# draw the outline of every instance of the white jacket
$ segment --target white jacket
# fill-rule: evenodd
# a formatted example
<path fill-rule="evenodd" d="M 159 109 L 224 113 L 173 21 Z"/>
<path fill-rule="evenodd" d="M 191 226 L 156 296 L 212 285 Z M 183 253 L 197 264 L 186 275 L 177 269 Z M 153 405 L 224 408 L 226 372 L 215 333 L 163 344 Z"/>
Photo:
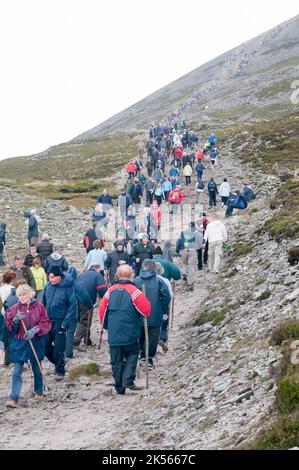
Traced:
<path fill-rule="evenodd" d="M 190 165 L 186 165 L 183 170 L 184 177 L 185 176 L 191 176 L 193 174 L 192 167 Z"/>
<path fill-rule="evenodd" d="M 210 243 L 218 241 L 226 241 L 227 239 L 227 233 L 224 224 L 218 220 L 217 220 L 210 222 L 207 227 L 204 236 L 204 240 L 207 241 L 208 239 L 209 243 Z"/>
<path fill-rule="evenodd" d="M 219 195 L 223 197 L 228 197 L 231 191 L 231 190 L 230 186 L 228 182 L 223 182 L 220 186 L 219 191 Z"/>

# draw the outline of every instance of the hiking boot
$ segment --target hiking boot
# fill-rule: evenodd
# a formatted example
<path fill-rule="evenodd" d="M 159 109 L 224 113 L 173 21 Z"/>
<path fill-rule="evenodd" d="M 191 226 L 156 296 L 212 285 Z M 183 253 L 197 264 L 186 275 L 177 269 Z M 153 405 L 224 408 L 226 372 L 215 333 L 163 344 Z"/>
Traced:
<path fill-rule="evenodd" d="M 35 394 L 34 396 L 35 400 L 39 401 L 43 401 L 44 400 L 44 396 L 42 395 L 40 395 L 36 393 Z"/>
<path fill-rule="evenodd" d="M 82 347 L 84 346 L 76 345 L 74 343 L 73 349 L 74 349 L 80 352 L 86 352 L 86 348 Z"/>
<path fill-rule="evenodd" d="M 64 374 L 61 374 L 55 373 L 54 379 L 57 381 L 62 381 L 64 378 L 65 377 Z"/>
<path fill-rule="evenodd" d="M 137 386 L 134 382 L 133 384 L 127 385 L 125 385 L 125 387 L 133 391 L 139 391 L 143 389 L 143 387 L 141 387 Z"/>
<path fill-rule="evenodd" d="M 6 407 L 9 408 L 16 408 L 17 406 L 17 402 L 13 400 L 8 400 L 6 403 Z"/>
<path fill-rule="evenodd" d="M 164 353 L 166 353 L 168 351 L 168 347 L 166 343 L 164 341 L 160 340 L 158 344 L 159 344 L 159 347 L 160 345 Z"/>
<path fill-rule="evenodd" d="M 152 359 L 149 359 L 148 365 L 148 369 L 151 370 L 155 369 L 156 366 L 155 365 Z"/>

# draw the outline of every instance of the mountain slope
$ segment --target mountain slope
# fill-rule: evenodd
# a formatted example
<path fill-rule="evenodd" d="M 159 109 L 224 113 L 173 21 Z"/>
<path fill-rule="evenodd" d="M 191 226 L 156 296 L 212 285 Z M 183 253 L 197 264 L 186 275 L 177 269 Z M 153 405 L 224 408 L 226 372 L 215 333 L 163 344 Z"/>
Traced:
<path fill-rule="evenodd" d="M 28 194 L 44 195 L 49 198 L 68 199 L 72 203 L 90 206 L 101 189 L 108 185 L 112 194 L 117 194 L 118 172 L 129 159 L 135 156 L 139 139 L 144 133 L 150 123 L 177 116 L 181 116 L 200 124 L 199 131 L 233 125 L 237 122 L 250 122 L 275 119 L 296 111 L 296 106 L 291 102 L 292 82 L 298 77 L 299 55 L 299 15 L 265 33 L 214 59 L 191 72 L 92 129 L 87 131 L 70 141 L 50 148 L 44 152 L 31 156 L 6 159 L 0 162 L 0 184 L 20 188 Z"/>

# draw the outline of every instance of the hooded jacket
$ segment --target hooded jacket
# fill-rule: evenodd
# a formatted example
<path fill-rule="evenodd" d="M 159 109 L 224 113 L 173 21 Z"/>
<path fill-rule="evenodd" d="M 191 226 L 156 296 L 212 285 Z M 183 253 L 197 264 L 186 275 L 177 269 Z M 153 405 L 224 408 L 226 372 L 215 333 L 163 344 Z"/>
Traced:
<path fill-rule="evenodd" d="M 24 336 L 25 332 L 21 323 L 14 323 L 13 320 L 19 310 L 25 313 L 24 323 L 27 329 L 28 330 L 37 325 L 41 330 L 32 338 L 32 343 L 39 359 L 42 360 L 45 354 L 45 349 L 43 337 L 51 330 L 51 322 L 43 305 L 35 299 L 32 299 L 28 307 L 19 302 L 6 311 L 5 320 L 7 328 L 12 335 L 10 339 L 10 349 L 12 361 L 13 363 L 20 362 L 35 361 L 33 353 L 30 346 L 29 341 L 24 340 Z"/>
<path fill-rule="evenodd" d="M 141 291 L 143 283 L 145 287 L 145 294 L 151 305 L 151 314 L 148 320 L 148 327 L 157 327 L 162 326 L 163 318 L 163 314 L 168 314 L 169 305 L 171 298 L 168 289 L 166 285 L 162 280 L 158 278 L 155 272 L 146 270 L 142 272 L 135 280 L 135 284 Z"/>
<path fill-rule="evenodd" d="M 201 233 L 191 228 L 189 228 L 184 231 L 181 232 L 181 235 L 176 244 L 176 251 L 178 254 L 181 250 L 186 249 L 191 249 L 198 250 L 202 247 L 203 243 L 203 237 Z"/>
<path fill-rule="evenodd" d="M 64 256 L 57 252 L 53 252 L 46 260 L 44 268 L 47 274 L 49 274 L 54 267 L 56 267 L 60 268 L 61 272 L 67 271 L 69 266 Z"/>
<path fill-rule="evenodd" d="M 105 262 L 105 269 L 109 269 L 109 275 L 110 283 L 113 284 L 116 282 L 115 279 L 115 274 L 117 269 L 120 265 L 119 263 L 120 261 L 124 261 L 128 264 L 129 264 L 130 258 L 129 254 L 123 249 L 122 251 L 114 250 L 109 253 Z"/>
<path fill-rule="evenodd" d="M 38 222 L 36 218 L 28 211 L 25 211 L 24 214 L 25 217 L 28 218 L 28 237 L 29 241 L 34 236 L 38 237 Z"/>
<path fill-rule="evenodd" d="M 168 201 L 174 204 L 179 204 L 181 203 L 183 198 L 186 197 L 186 194 L 185 194 L 179 189 L 176 188 L 172 190 L 168 198 Z"/>
<path fill-rule="evenodd" d="M 77 278 L 75 282 L 75 287 L 81 286 L 86 290 L 94 306 L 96 302 L 97 296 L 98 294 L 102 299 L 107 290 L 107 286 L 102 275 L 93 269 L 89 269 L 89 270 L 80 274 Z"/>
<path fill-rule="evenodd" d="M 181 276 L 181 272 L 179 268 L 173 263 L 168 261 L 163 257 L 165 256 L 158 255 L 154 255 L 152 260 L 161 264 L 164 270 L 161 276 L 169 280 L 173 279 L 175 280 L 179 280 Z"/>
<path fill-rule="evenodd" d="M 78 316 L 78 306 L 74 289 L 74 280 L 71 274 L 67 273 L 59 284 L 53 285 L 49 282 L 47 284 L 44 292 L 43 303 L 46 308 L 49 317 L 51 321 L 55 321 L 59 320 L 62 321 L 62 326 L 67 328 L 72 320 L 76 320 Z"/>

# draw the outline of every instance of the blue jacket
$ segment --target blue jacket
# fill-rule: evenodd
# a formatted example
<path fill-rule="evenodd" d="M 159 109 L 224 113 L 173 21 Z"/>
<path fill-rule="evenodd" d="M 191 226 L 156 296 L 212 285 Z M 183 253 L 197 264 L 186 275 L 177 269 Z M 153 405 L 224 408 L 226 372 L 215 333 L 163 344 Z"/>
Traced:
<path fill-rule="evenodd" d="M 157 278 L 156 274 L 152 271 L 143 271 L 135 280 L 135 284 L 141 291 L 143 283 L 145 287 L 145 294 L 150 302 L 151 306 L 151 314 L 148 320 L 148 327 L 157 327 L 162 326 L 163 320 L 163 314 L 168 314 L 170 300 L 171 300 L 170 296 L 169 291 L 166 285 L 161 279 Z"/>
<path fill-rule="evenodd" d="M 169 170 L 169 174 L 170 178 L 171 176 L 175 176 L 173 177 L 179 176 L 179 172 L 177 168 L 172 168 Z"/>
<path fill-rule="evenodd" d="M 101 194 L 103 195 L 101 195 L 97 198 L 96 203 L 108 204 L 112 206 L 113 205 L 111 196 L 107 194 L 108 195 Z"/>
<path fill-rule="evenodd" d="M 173 190 L 171 182 L 167 180 L 165 181 L 164 181 L 162 186 L 163 192 L 171 192 L 172 188 Z"/>
<path fill-rule="evenodd" d="M 49 281 L 47 284 L 44 292 L 43 303 L 46 308 L 50 320 L 62 320 L 62 326 L 67 328 L 72 320 L 76 320 L 78 317 L 78 306 L 74 289 L 74 280 L 70 273 L 66 273 L 65 276 L 59 284 L 53 286 Z"/>
<path fill-rule="evenodd" d="M 80 274 L 79 275 L 75 282 L 75 288 L 80 295 L 79 287 L 84 288 L 88 295 L 91 301 L 92 305 L 91 307 L 86 306 L 91 309 L 96 302 L 98 294 L 102 299 L 107 290 L 107 286 L 102 275 L 93 269 L 90 269 Z M 81 302 L 85 305 L 84 298 Z M 77 297 L 78 299 L 78 294 Z"/>
<path fill-rule="evenodd" d="M 29 239 L 35 236 L 37 237 L 38 235 L 38 224 L 37 220 L 34 216 L 27 212 L 25 212 L 25 218 L 26 216 L 29 220 L 28 227 L 28 239 Z"/>
<path fill-rule="evenodd" d="M 240 194 L 243 194 L 246 198 L 248 202 L 249 202 L 255 199 L 256 197 L 253 191 L 250 187 L 246 186 L 245 185 L 243 192 Z"/>

